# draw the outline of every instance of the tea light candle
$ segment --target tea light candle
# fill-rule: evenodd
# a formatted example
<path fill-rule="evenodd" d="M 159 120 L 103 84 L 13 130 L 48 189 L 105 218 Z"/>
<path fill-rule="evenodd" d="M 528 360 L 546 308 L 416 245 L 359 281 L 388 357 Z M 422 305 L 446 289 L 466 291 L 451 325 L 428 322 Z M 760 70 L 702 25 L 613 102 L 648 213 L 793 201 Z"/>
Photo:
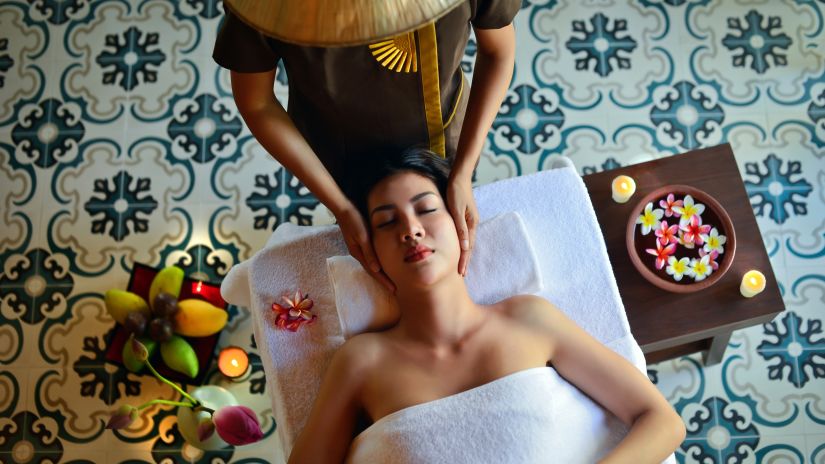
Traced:
<path fill-rule="evenodd" d="M 766 277 L 759 271 L 755 270 L 751 270 L 746 272 L 742 279 L 740 287 L 740 292 L 745 298 L 750 298 L 758 294 L 764 290 L 766 286 Z"/>
<path fill-rule="evenodd" d="M 620 175 L 613 179 L 612 184 L 612 196 L 613 200 L 619 203 L 626 203 L 635 192 L 636 188 L 635 182 L 631 177 L 624 175 Z"/>
<path fill-rule="evenodd" d="M 235 346 L 230 346 L 221 350 L 218 359 L 218 367 L 221 373 L 228 378 L 235 381 L 241 381 L 249 369 L 249 359 L 247 353 L 239 347 Z"/>

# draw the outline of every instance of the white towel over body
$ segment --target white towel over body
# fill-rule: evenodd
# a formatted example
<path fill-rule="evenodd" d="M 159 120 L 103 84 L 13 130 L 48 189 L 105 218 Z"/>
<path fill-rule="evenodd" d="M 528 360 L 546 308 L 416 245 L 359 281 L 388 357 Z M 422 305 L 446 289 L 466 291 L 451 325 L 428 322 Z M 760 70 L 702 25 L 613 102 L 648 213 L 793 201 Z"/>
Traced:
<path fill-rule="evenodd" d="M 425 403 L 408 407 L 379 419 L 355 438 L 350 448 L 346 463 L 445 464 L 511 463 L 516 464 L 563 463 L 594 463 L 620 442 L 628 429 L 612 415 L 599 412 L 600 408 L 586 405 L 592 401 L 570 385 L 551 367 L 536 367 L 514 373 L 466 391 Z"/>

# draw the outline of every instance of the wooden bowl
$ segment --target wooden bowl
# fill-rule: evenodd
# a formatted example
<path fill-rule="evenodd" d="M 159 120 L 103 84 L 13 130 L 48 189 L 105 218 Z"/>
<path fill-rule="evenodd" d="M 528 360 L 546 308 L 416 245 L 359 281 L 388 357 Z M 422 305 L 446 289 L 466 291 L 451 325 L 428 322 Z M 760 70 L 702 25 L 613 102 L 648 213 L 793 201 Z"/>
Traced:
<path fill-rule="evenodd" d="M 736 249 L 736 240 L 734 228 L 730 217 L 721 204 L 702 190 L 686 185 L 669 185 L 654 190 L 640 200 L 633 209 L 627 223 L 626 234 L 626 245 L 633 265 L 647 281 L 664 290 L 676 293 L 689 293 L 707 288 L 719 281 L 729 269 L 733 261 Z M 636 225 L 636 220 L 643 212 L 646 205 L 650 202 L 654 202 L 654 209 L 660 208 L 659 201 L 667 197 L 668 193 L 673 193 L 677 199 L 682 199 L 687 195 L 691 195 L 695 202 L 705 205 L 705 211 L 701 214 L 703 224 L 709 224 L 718 229 L 719 234 L 727 237 L 723 252 L 717 260 L 719 268 L 704 280 L 696 282 L 692 277 L 685 275 L 680 282 L 666 273 L 666 266 L 660 270 L 655 267 L 656 258 L 644 251 L 648 248 L 656 248 L 656 237 L 652 230 L 648 235 L 641 235 L 641 225 Z M 699 259 L 700 245 L 691 250 L 677 244 L 676 258 L 686 257 Z M 663 216 L 662 220 L 667 220 L 672 225 L 676 219 Z"/>

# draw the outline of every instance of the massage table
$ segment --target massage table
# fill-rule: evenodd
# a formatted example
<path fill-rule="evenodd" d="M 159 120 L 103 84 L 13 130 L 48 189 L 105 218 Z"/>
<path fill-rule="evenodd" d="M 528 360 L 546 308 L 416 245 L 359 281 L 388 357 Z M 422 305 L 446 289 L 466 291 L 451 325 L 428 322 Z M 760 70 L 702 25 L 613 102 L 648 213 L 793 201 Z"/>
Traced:
<path fill-rule="evenodd" d="M 599 227 L 584 184 L 569 160 L 561 157 L 554 168 L 534 174 L 499 181 L 473 189 L 481 221 L 475 250 L 468 272 L 468 288 L 475 301 L 502 297 L 501 292 L 481 296 L 478 289 L 508 282 L 507 275 L 521 268 L 523 274 L 511 280 L 510 294 L 529 292 L 546 298 L 600 342 L 625 358 L 646 375 L 645 359 L 630 330 Z M 357 297 L 352 280 L 348 284 L 348 293 L 333 282 L 335 256 L 349 256 L 337 225 L 298 227 L 288 223 L 278 227 L 263 248 L 251 258 L 233 267 L 222 284 L 222 296 L 230 303 L 249 308 L 253 319 L 253 329 L 262 361 L 280 442 L 280 462 L 285 462 L 308 416 L 325 370 L 335 350 L 353 333 L 370 329 L 368 321 L 360 320 L 342 307 Z M 564 400 L 556 413 L 559 426 L 547 431 L 553 455 L 540 462 L 592 463 L 612 449 L 627 433 L 628 427 L 559 376 L 553 381 L 552 401 Z M 297 290 L 310 294 L 318 320 L 293 332 L 276 327 L 272 304 Z M 482 240 L 482 227 L 486 236 L 496 238 L 497 229 L 508 234 L 510 247 L 520 241 L 531 244 L 509 252 L 522 262 L 499 266 L 496 273 L 481 267 L 479 255 L 484 250 L 496 251 L 500 244 L 489 238 Z M 366 293 L 375 294 L 380 287 L 359 268 Z M 494 221 L 508 214 L 518 216 L 519 221 Z M 505 223 L 517 222 L 517 228 L 500 226 Z M 677 462 L 672 454 L 665 462 Z M 508 242 L 499 234 L 505 249 Z"/>

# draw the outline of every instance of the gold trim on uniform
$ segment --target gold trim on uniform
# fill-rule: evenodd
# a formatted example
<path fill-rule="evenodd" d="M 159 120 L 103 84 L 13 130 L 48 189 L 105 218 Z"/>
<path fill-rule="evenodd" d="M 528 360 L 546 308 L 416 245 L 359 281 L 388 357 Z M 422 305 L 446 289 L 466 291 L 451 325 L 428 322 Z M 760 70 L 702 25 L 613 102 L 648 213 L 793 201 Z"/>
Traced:
<path fill-rule="evenodd" d="M 440 155 L 442 159 L 446 157 L 444 126 L 442 117 L 438 61 L 438 55 L 435 23 L 431 22 L 418 30 L 420 60 L 422 68 L 421 75 L 425 114 L 430 144 L 430 150 Z"/>

